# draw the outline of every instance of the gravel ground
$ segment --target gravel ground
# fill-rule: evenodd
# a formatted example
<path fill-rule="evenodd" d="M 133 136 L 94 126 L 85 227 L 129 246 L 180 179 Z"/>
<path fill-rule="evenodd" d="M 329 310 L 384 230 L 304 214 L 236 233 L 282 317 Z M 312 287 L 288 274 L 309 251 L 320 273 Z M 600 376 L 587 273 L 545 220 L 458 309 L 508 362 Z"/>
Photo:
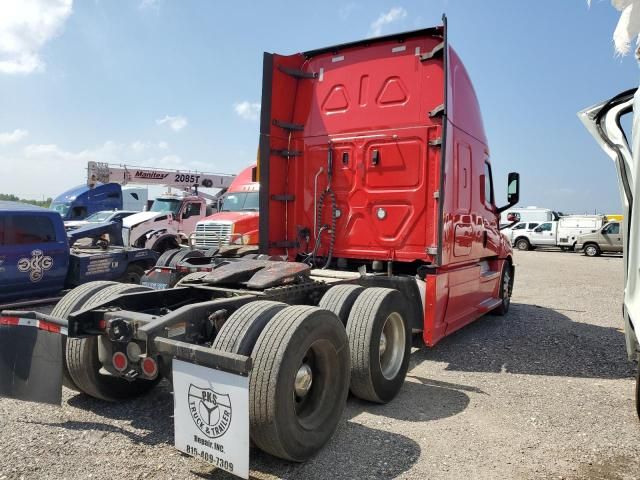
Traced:
<path fill-rule="evenodd" d="M 497 478 L 640 479 L 640 423 L 633 413 L 634 366 L 626 361 L 621 320 L 622 259 L 614 257 L 587 258 L 582 255 L 550 251 L 516 252 L 517 275 L 511 312 L 505 317 L 488 316 L 445 339 L 433 349 L 414 349 L 408 380 L 398 397 L 388 405 L 373 405 L 350 398 L 340 429 L 326 448 L 313 460 L 301 465 L 284 462 L 252 450 L 252 477 L 260 479 L 283 478 L 409 478 L 422 479 Z M 200 478 L 227 479 L 234 478 L 200 461 L 184 456 L 172 448 L 172 394 L 166 381 L 145 398 L 120 404 L 107 404 L 64 390 L 62 409 L 0 399 L 0 480 L 18 478 Z"/>

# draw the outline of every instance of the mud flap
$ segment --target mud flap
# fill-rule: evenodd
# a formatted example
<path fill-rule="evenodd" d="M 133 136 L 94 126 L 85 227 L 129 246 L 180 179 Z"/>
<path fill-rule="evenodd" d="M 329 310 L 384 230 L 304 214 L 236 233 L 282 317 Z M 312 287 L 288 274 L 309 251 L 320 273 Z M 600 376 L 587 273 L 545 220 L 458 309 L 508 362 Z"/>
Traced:
<path fill-rule="evenodd" d="M 16 399 L 43 403 L 60 404 L 62 388 L 62 340 L 61 329 L 42 329 L 38 320 L 12 317 L 0 317 L 0 396 Z"/>

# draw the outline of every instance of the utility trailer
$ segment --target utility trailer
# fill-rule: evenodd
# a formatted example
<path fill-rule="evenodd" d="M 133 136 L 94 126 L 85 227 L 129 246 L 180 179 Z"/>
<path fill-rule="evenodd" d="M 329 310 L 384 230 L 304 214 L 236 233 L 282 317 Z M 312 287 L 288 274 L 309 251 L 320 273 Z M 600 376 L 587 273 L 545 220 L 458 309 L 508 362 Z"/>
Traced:
<path fill-rule="evenodd" d="M 503 315 L 508 311 L 514 276 L 511 246 L 498 227 L 500 212 L 518 202 L 519 174 L 509 174 L 507 206 L 495 206 L 489 152 L 476 97 L 463 64 L 448 43 L 445 25 L 286 56 L 264 53 L 259 165 L 260 197 L 260 256 L 222 259 L 211 271 L 183 281 L 180 287 L 161 290 L 102 282 L 87 283 L 70 292 L 49 316 L 31 312 L 2 312 L 0 319 L 0 395 L 55 403 L 60 401 L 60 383 L 105 401 L 120 401 L 149 390 L 163 377 L 173 381 L 176 448 L 244 478 L 249 478 L 249 443 L 278 458 L 300 462 L 309 459 L 325 445 L 338 425 L 349 393 L 377 404 L 391 401 L 403 387 L 414 332 L 429 346 L 490 311 Z"/>

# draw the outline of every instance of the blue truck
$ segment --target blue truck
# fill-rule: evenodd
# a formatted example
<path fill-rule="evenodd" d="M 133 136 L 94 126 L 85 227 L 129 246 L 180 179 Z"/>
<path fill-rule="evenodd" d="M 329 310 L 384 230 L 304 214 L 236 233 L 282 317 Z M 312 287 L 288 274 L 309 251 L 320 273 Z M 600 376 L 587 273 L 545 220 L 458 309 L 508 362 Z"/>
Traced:
<path fill-rule="evenodd" d="M 83 227 L 67 233 L 61 215 L 52 210 L 25 204 L 1 201 L 0 206 L 0 302 L 11 300 L 55 295 L 66 289 L 94 280 L 114 280 L 138 284 L 146 269 L 155 264 L 158 254 L 148 249 L 123 247 L 119 221 Z"/>
<path fill-rule="evenodd" d="M 147 205 L 147 190 L 139 187 L 122 187 L 117 183 L 97 183 L 91 187 L 85 184 L 74 187 L 62 193 L 53 200 L 50 208 L 60 214 L 64 221 L 81 220 L 94 213 L 101 211 L 123 210 L 142 211 Z"/>

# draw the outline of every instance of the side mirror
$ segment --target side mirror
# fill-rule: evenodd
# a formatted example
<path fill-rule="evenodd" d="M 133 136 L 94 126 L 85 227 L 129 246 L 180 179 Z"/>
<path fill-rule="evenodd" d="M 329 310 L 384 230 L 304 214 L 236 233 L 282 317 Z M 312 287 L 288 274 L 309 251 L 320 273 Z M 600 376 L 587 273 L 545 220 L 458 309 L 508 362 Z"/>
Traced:
<path fill-rule="evenodd" d="M 519 222 L 521 217 L 519 213 L 509 213 L 507 216 L 507 221 L 510 222 Z"/>
<path fill-rule="evenodd" d="M 507 202 L 509 202 L 505 206 L 498 208 L 498 213 L 502 212 L 511 207 L 519 202 L 519 173 L 515 172 L 510 172 L 508 175 Z"/>

